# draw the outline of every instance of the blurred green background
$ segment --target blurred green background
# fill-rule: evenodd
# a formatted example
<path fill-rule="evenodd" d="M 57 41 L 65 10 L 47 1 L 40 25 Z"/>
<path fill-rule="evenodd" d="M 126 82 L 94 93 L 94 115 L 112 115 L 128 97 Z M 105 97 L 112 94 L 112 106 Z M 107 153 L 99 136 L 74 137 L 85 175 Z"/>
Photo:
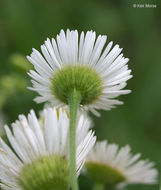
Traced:
<path fill-rule="evenodd" d="M 161 171 L 161 82 L 161 2 L 148 0 L 118 0 L 78 0 L 58 0 L 0 0 L 0 112 L 7 124 L 9 124 L 17 119 L 18 114 L 22 113 L 27 114 L 32 107 L 38 112 L 44 105 L 37 105 L 32 101 L 36 94 L 26 89 L 26 87 L 31 85 L 28 77 L 26 73 L 31 67 L 24 56 L 31 54 L 31 47 L 38 49 L 47 37 L 54 37 L 62 29 L 78 29 L 80 31 L 94 30 L 99 34 L 103 34 L 108 35 L 108 40 L 113 41 L 123 47 L 123 52 L 125 56 L 130 58 L 129 66 L 132 70 L 134 77 L 128 83 L 128 89 L 132 89 L 133 93 L 119 98 L 126 103 L 122 106 L 118 106 L 117 108 L 107 112 L 101 112 L 102 118 L 96 118 L 92 116 L 95 124 L 96 134 L 99 140 L 107 139 L 111 142 L 115 142 L 121 145 L 130 144 L 134 153 L 141 152 L 143 158 L 148 158 L 156 162 L 156 167 Z M 159 189 L 159 185 L 136 185 L 127 187 L 128 190 L 152 190 Z M 91 189 L 90 180 L 81 175 L 80 180 L 81 189 Z M 157 8 L 132 8 L 135 3 L 137 4 L 152 3 L 157 5 Z"/>

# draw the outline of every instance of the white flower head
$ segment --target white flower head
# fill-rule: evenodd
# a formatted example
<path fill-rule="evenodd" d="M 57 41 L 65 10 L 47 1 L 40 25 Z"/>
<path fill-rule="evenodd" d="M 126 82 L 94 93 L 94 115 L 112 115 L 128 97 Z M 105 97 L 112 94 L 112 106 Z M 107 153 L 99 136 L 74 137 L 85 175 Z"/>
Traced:
<path fill-rule="evenodd" d="M 26 118 L 23 114 L 19 116 L 19 120 L 12 124 L 13 135 L 8 126 L 5 126 L 6 133 L 9 141 L 14 151 L 14 153 L 1 138 L 0 141 L 0 180 L 2 189 L 9 190 L 20 190 L 51 189 L 59 189 L 64 190 L 69 188 L 70 181 L 69 178 L 69 148 L 68 144 L 69 138 L 68 139 L 69 131 L 69 114 L 63 109 L 48 108 L 43 111 L 41 122 L 37 118 L 33 110 L 30 112 Z M 81 114 L 78 119 L 76 131 L 76 159 L 77 175 L 78 175 L 85 161 L 86 156 L 94 144 L 96 139 L 92 131 L 89 131 L 90 124 L 90 120 L 82 114 Z"/>
<path fill-rule="evenodd" d="M 119 187 L 121 187 L 128 184 L 153 184 L 157 182 L 157 177 L 158 173 L 156 169 L 154 167 L 153 169 L 154 163 L 152 162 L 147 161 L 149 160 L 139 160 L 139 159 L 141 155 L 140 154 L 132 155 L 131 152 L 129 145 L 124 146 L 120 149 L 119 150 L 118 145 L 114 144 L 108 144 L 106 140 L 101 142 L 97 142 L 94 147 L 90 152 L 87 157 L 86 164 L 85 163 L 86 169 L 86 171 L 90 177 L 92 177 L 97 183 L 101 183 L 105 185 L 110 186 L 116 185 Z"/>
<path fill-rule="evenodd" d="M 62 29 L 60 33 L 56 38 L 51 40 L 47 39 L 41 47 L 42 55 L 34 48 L 31 55 L 26 58 L 34 65 L 35 70 L 30 70 L 29 74 L 33 80 L 32 81 L 33 87 L 29 88 L 39 93 L 39 96 L 34 100 L 38 103 L 49 101 L 51 103 L 55 106 L 68 105 L 68 100 L 72 89 L 76 89 L 80 93 L 81 99 L 80 105 L 85 109 L 89 110 L 95 114 L 98 115 L 97 109 L 109 110 L 117 105 L 122 104 L 122 102 L 116 99 L 119 95 L 130 93 L 130 90 L 122 90 L 126 85 L 126 81 L 132 77 L 131 72 L 128 68 L 127 62 L 130 60 L 124 57 L 121 51 L 123 50 L 116 44 L 112 49 L 113 42 L 111 42 L 105 47 L 107 36 L 104 35 L 96 37 L 96 33 L 92 31 L 88 31 L 85 35 L 83 31 L 79 37 L 77 30 L 73 31 L 67 30 L 66 34 Z"/>

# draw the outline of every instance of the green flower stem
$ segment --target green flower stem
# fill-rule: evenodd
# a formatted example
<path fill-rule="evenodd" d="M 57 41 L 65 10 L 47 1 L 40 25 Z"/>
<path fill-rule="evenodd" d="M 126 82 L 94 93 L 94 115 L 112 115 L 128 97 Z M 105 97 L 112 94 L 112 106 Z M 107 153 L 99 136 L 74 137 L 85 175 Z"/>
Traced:
<path fill-rule="evenodd" d="M 78 190 L 77 176 L 76 169 L 76 131 L 77 117 L 77 113 L 78 109 L 81 99 L 81 97 L 79 93 L 74 89 L 69 98 L 68 101 L 70 109 L 70 140 L 69 138 L 70 144 L 70 178 L 72 190 Z"/>
<path fill-rule="evenodd" d="M 98 183 L 94 184 L 94 186 L 93 190 L 104 190 L 104 185 L 100 184 L 96 184 Z"/>

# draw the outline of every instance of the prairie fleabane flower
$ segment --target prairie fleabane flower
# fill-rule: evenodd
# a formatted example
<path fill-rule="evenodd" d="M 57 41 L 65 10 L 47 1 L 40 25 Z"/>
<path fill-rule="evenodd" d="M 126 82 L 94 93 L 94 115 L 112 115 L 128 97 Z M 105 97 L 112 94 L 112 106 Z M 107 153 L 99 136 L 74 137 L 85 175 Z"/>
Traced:
<path fill-rule="evenodd" d="M 41 120 L 38 120 L 34 112 L 35 111 L 31 111 L 27 118 L 23 115 L 19 115 L 19 120 L 12 124 L 12 128 L 13 134 L 9 128 L 5 126 L 6 133 L 12 147 L 15 153 L 12 151 L 2 139 L 0 139 L 0 179 L 1 187 L 6 190 L 12 189 L 17 190 L 64 190 L 68 190 L 70 186 L 69 173 L 69 141 L 68 137 L 69 133 L 69 116 L 64 109 L 59 109 L 58 111 L 54 108 L 48 108 L 43 111 Z M 76 161 L 77 175 L 78 175 L 85 161 L 85 157 L 96 141 L 92 131 L 89 131 L 90 123 L 89 119 L 82 114 L 78 116 L 78 121 L 76 131 L 77 135 L 76 138 Z"/>
<path fill-rule="evenodd" d="M 96 39 L 96 33 L 92 31 L 88 31 L 85 35 L 83 31 L 79 39 L 77 30 L 73 31 L 67 30 L 66 34 L 62 29 L 60 33 L 56 38 L 51 40 L 47 39 L 44 45 L 41 46 L 42 56 L 37 50 L 33 49 L 32 55 L 27 57 L 30 62 L 34 65 L 35 71 L 31 70 L 29 73 L 32 79 L 33 86 L 31 90 L 37 91 L 40 96 L 34 99 L 37 103 L 49 101 L 55 106 L 61 106 L 59 105 L 69 104 L 69 98 L 74 89 L 80 94 L 80 105 L 98 115 L 97 109 L 109 110 L 115 105 L 123 103 L 114 99 L 122 94 L 126 94 L 130 92 L 130 90 L 122 90 L 126 85 L 126 81 L 132 77 L 131 70 L 129 70 L 127 65 L 128 59 L 123 57 L 123 54 L 120 54 L 122 50 L 117 44 L 112 48 L 113 41 L 111 42 L 104 48 L 106 42 L 107 36 L 103 35 L 104 36 L 99 35 Z"/>
<path fill-rule="evenodd" d="M 120 54 L 122 49 L 121 50 L 117 44 L 112 50 L 112 42 L 111 41 L 103 51 L 107 36 L 98 36 L 96 39 L 96 33 L 92 31 L 86 33 L 82 32 L 79 39 L 77 30 L 73 31 L 67 30 L 66 34 L 62 29 L 56 40 L 54 38 L 50 41 L 49 39 L 46 40 L 44 45 L 41 46 L 42 56 L 38 51 L 34 49 L 31 55 L 26 58 L 33 64 L 35 70 L 30 70 L 29 75 L 31 76 L 33 85 L 30 89 L 38 92 L 40 96 L 34 99 L 38 103 L 49 101 L 51 103 L 55 106 L 69 105 L 70 111 L 70 172 L 71 176 L 72 190 L 78 190 L 78 187 L 76 175 L 75 152 L 75 128 L 77 120 L 77 110 L 81 107 L 92 112 L 97 115 L 100 114 L 95 110 L 100 109 L 108 110 L 119 104 L 123 103 L 114 99 L 121 94 L 126 94 L 130 92 L 129 90 L 122 90 L 126 85 L 126 81 L 132 77 L 130 74 L 132 70 L 129 70 L 127 65 L 128 59 L 123 57 L 123 54 Z"/>
<path fill-rule="evenodd" d="M 150 162 L 147 160 L 137 160 L 140 158 L 140 154 L 133 155 L 131 154 L 131 150 L 129 146 L 122 147 L 119 151 L 118 146 L 119 145 L 113 144 L 109 144 L 105 141 L 101 141 L 103 142 L 97 142 L 92 151 L 88 154 L 86 164 L 85 163 L 87 173 L 97 184 L 101 184 L 105 186 L 110 186 L 132 184 L 138 183 L 143 184 L 151 184 L 156 183 L 157 171 L 157 170 L 153 168 L 154 163 Z"/>

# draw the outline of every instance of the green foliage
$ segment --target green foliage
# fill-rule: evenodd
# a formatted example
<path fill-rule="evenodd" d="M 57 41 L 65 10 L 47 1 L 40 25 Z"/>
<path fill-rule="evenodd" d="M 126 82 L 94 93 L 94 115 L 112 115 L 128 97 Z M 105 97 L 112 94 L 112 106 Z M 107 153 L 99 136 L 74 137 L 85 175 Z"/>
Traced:
<path fill-rule="evenodd" d="M 21 72 L 25 72 L 24 73 L 29 71 L 32 67 L 32 66 L 28 61 L 25 56 L 22 55 L 17 53 L 13 53 L 15 54 L 12 54 L 9 58 L 10 63 L 12 64 L 14 68 Z"/>
<path fill-rule="evenodd" d="M 68 104 L 68 100 L 72 93 L 74 89 L 75 90 L 80 93 L 81 98 L 81 102 L 80 104 L 84 105 L 89 104 L 96 100 L 99 96 L 101 94 L 102 88 L 102 82 L 98 74 L 91 68 L 87 66 L 79 66 L 81 65 L 74 66 L 70 66 L 70 65 L 65 67 L 60 70 L 56 71 L 52 79 L 52 82 L 51 89 L 56 98 L 65 103 Z"/>
<path fill-rule="evenodd" d="M 50 155 L 48 156 L 43 157 L 39 160 L 36 160 L 31 163 L 24 165 L 24 166 L 19 175 L 18 183 L 22 189 L 23 190 L 68 190 L 70 182 L 69 177 L 69 163 L 66 159 L 65 157 L 55 156 Z"/>
<path fill-rule="evenodd" d="M 26 80 L 20 76 L 15 74 L 10 74 L 12 75 L 3 75 L 5 76 L 1 77 L 0 84 L 1 91 L 0 96 L 0 108 L 4 105 L 7 100 L 11 95 L 16 93 L 17 92 L 22 91 L 26 88 L 27 84 L 28 84 Z"/>

